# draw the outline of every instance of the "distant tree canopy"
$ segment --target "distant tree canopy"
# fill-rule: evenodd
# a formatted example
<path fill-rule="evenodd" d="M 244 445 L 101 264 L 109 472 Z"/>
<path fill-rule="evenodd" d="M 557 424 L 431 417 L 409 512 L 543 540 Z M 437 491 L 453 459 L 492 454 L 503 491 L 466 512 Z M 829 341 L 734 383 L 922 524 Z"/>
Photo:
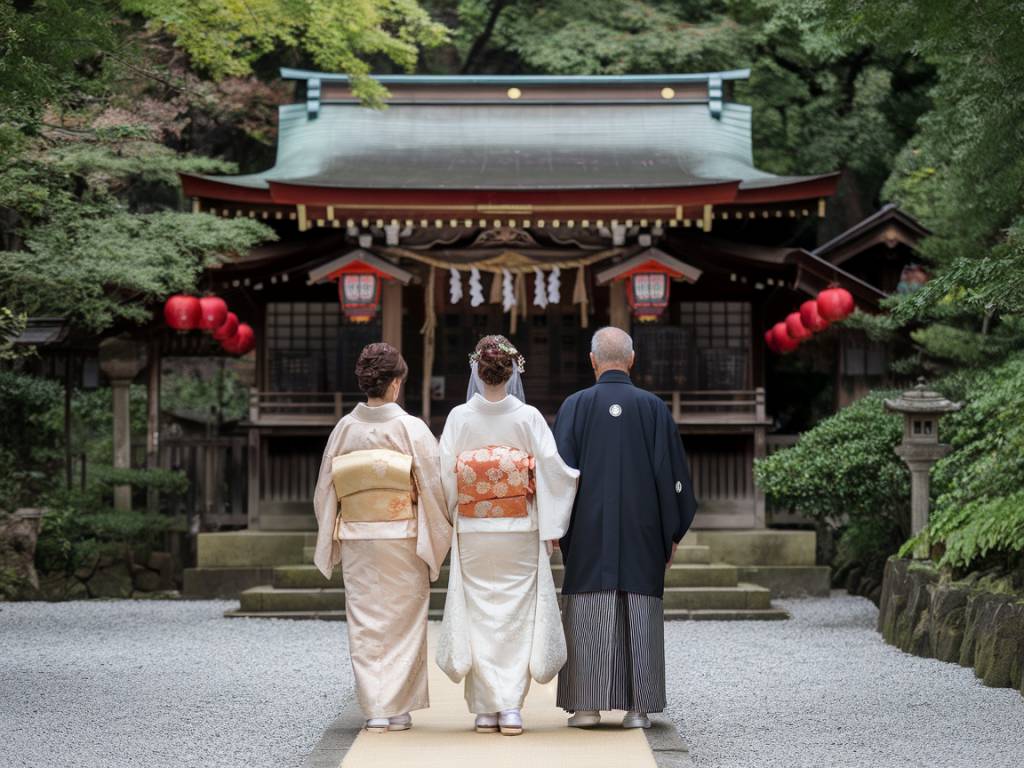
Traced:
<path fill-rule="evenodd" d="M 351 73 L 357 91 L 370 105 L 379 103 L 384 89 L 366 74 L 382 60 L 408 70 L 416 65 L 420 47 L 444 42 L 447 32 L 413 0 L 369 0 L 343 1 L 250 0 L 241 3 L 200 0 L 0 0 L 0 305 L 13 319 L 29 314 L 58 314 L 95 333 L 121 322 L 145 322 L 161 299 L 174 292 L 194 290 L 204 267 L 226 255 L 244 251 L 276 234 L 253 220 L 226 220 L 185 211 L 176 179 L 179 171 L 227 173 L 274 142 L 275 106 L 284 95 L 256 79 L 252 67 L 275 60 Z"/>

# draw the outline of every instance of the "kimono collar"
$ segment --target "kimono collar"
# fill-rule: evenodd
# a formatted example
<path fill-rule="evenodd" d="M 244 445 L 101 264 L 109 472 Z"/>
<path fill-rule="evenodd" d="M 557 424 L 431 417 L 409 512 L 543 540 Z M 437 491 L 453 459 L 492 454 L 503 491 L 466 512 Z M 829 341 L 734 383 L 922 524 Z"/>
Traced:
<path fill-rule="evenodd" d="M 523 406 L 522 402 L 512 395 L 507 395 L 502 400 L 495 402 L 490 401 L 485 398 L 479 393 L 475 393 L 468 403 L 469 407 L 473 410 L 482 413 L 492 415 L 497 415 L 511 413 Z"/>
<path fill-rule="evenodd" d="M 389 403 L 378 406 L 370 406 L 365 403 L 358 403 L 351 413 L 355 419 L 365 422 L 385 422 L 407 414 L 403 408 L 396 403 Z"/>
<path fill-rule="evenodd" d="M 617 370 L 609 370 L 602 374 L 598 380 L 598 384 L 613 383 L 621 383 L 632 384 L 629 374 L 623 371 Z"/>

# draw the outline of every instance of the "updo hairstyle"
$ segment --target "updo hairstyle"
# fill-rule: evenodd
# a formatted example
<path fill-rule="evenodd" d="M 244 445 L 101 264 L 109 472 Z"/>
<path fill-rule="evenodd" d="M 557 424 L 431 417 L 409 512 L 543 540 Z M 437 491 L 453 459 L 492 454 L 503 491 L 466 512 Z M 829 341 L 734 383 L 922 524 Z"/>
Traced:
<path fill-rule="evenodd" d="M 523 358 L 507 338 L 501 335 L 490 335 L 484 337 L 478 342 L 473 357 L 477 365 L 477 373 L 481 380 L 486 384 L 494 386 L 507 382 L 511 377 L 516 365 L 523 367 Z"/>
<path fill-rule="evenodd" d="M 355 372 L 360 390 L 369 398 L 379 398 L 383 396 L 391 382 L 396 378 L 404 379 L 408 372 L 408 367 L 400 352 L 390 344 L 383 342 L 368 344 L 361 352 L 356 365 Z"/>

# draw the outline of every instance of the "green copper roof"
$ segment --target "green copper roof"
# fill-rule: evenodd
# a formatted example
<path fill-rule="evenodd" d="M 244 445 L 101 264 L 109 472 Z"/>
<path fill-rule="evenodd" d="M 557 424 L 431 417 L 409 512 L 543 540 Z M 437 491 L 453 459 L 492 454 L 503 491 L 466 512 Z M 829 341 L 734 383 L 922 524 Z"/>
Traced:
<path fill-rule="evenodd" d="M 816 177 L 778 177 L 755 168 L 751 154 L 751 107 L 721 100 L 721 80 L 747 77 L 747 70 L 689 75 L 663 75 L 550 77 L 544 76 L 382 76 L 384 83 L 425 84 L 515 83 L 578 84 L 665 83 L 708 80 L 707 98 L 636 103 L 620 101 L 450 101 L 446 103 L 403 101 L 375 111 L 350 100 L 327 100 L 311 109 L 309 103 L 285 105 L 279 109 L 279 138 L 275 165 L 263 173 L 231 177 L 201 177 L 240 187 L 267 189 L 270 182 L 337 188 L 453 190 L 500 190 L 666 188 L 740 181 L 741 189 L 768 187 Z M 315 77 L 342 80 L 344 76 L 285 69 L 283 77 L 308 80 L 308 87 L 321 91 Z"/>
<path fill-rule="evenodd" d="M 703 82 L 716 77 L 722 80 L 734 80 L 749 79 L 750 69 L 740 69 L 718 72 L 675 74 L 607 75 L 373 75 L 374 79 L 386 85 L 585 85 L 611 85 L 634 84 L 669 85 L 674 83 Z M 348 82 L 350 78 L 346 75 L 289 68 L 279 70 L 284 80 L 319 80 L 325 82 Z"/>

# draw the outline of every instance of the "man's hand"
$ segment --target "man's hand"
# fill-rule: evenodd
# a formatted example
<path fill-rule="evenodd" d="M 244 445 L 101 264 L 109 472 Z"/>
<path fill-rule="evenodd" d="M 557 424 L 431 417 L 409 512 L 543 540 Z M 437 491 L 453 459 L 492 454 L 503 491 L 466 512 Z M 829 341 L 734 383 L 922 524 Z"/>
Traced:
<path fill-rule="evenodd" d="M 671 554 L 668 560 L 666 567 L 670 567 L 674 559 L 675 554 L 679 544 L 678 542 L 673 542 L 672 548 L 671 550 Z"/>
<path fill-rule="evenodd" d="M 558 542 L 557 538 L 552 540 L 545 540 L 546 549 L 549 557 L 553 554 L 554 549 L 558 547 Z"/>

